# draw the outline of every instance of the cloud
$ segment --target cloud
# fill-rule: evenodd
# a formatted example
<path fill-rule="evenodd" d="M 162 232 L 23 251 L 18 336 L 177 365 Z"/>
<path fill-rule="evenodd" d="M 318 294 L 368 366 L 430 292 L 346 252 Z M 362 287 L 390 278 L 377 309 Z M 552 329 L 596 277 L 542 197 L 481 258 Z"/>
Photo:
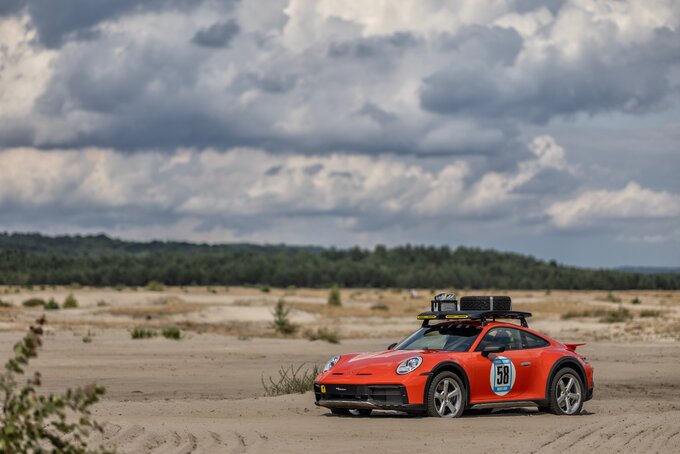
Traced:
<path fill-rule="evenodd" d="M 143 237 L 145 231 L 194 239 L 213 238 L 338 242 L 470 242 L 513 250 L 516 244 L 540 253 L 577 236 L 591 246 L 642 237 L 638 245 L 677 241 L 677 215 L 662 216 L 662 203 L 678 203 L 677 144 L 680 75 L 680 3 L 672 0 L 509 0 L 501 2 L 414 0 L 396 2 L 355 0 L 190 1 L 11 0 L 0 3 L 0 202 L 4 226 L 80 231 L 102 230 Z M 575 255 L 582 249 L 564 246 L 563 253 Z"/>
<path fill-rule="evenodd" d="M 593 190 L 585 192 L 574 199 L 554 203 L 547 210 L 553 225 L 562 229 L 580 228 L 610 222 L 627 221 L 671 220 L 676 223 L 680 222 L 680 194 L 676 194 L 644 188 L 635 182 L 631 182 L 620 190 Z"/>
<path fill-rule="evenodd" d="M 450 51 L 443 54 L 444 64 L 425 79 L 420 94 L 422 108 L 441 114 L 467 117 L 471 115 L 493 117 L 510 121 L 521 119 L 526 122 L 544 124 L 556 117 L 584 113 L 592 115 L 612 111 L 638 113 L 662 108 L 668 97 L 676 91 L 672 78 L 672 70 L 680 59 L 680 34 L 677 27 L 677 12 L 668 4 L 665 9 L 670 16 L 667 22 L 630 21 L 628 17 L 640 7 L 634 4 L 620 4 L 618 9 L 613 9 L 605 2 L 571 2 L 564 5 L 554 17 L 543 10 L 530 11 L 526 16 L 541 16 L 542 28 L 526 27 L 517 16 L 500 18 L 496 23 L 504 26 L 467 28 L 448 38 Z"/>
<path fill-rule="evenodd" d="M 534 140 L 543 146 L 534 158 L 523 162 L 512 173 L 489 172 L 476 181 L 466 160 L 455 160 L 436 170 L 430 170 L 418 164 L 407 164 L 394 157 L 384 156 L 375 158 L 362 155 L 333 154 L 328 156 L 276 155 L 257 149 L 235 149 L 227 151 L 186 149 L 171 154 L 154 152 L 127 154 L 105 149 L 62 150 L 12 149 L 0 152 L 0 167 L 11 170 L 0 175 L 0 207 L 8 211 L 2 222 L 20 222 L 43 210 L 68 212 L 90 225 L 126 224 L 130 227 L 190 219 L 235 230 L 256 231 L 281 219 L 306 218 L 312 220 L 331 217 L 341 219 L 355 231 L 374 230 L 388 224 L 401 224 L 406 228 L 423 223 L 507 217 L 531 195 L 513 191 L 548 168 L 566 168 L 560 149 L 550 138 L 541 137 Z"/>
<path fill-rule="evenodd" d="M 43 46 L 53 49 L 59 48 L 69 41 L 99 36 L 97 27 L 103 23 L 118 20 L 129 15 L 175 9 L 183 9 L 194 6 L 198 3 L 185 0 L 118 0 L 114 1 L 100 0 L 61 0 L 57 2 L 49 0 L 11 0 L 0 6 L 0 15 L 16 14 L 23 11 L 30 16 L 32 26 L 37 30 L 37 39 Z"/>
<path fill-rule="evenodd" d="M 199 46 L 219 48 L 227 47 L 238 34 L 240 30 L 240 28 L 237 22 L 233 20 L 229 20 L 225 22 L 216 23 L 206 28 L 197 31 L 191 41 Z"/>
<path fill-rule="evenodd" d="M 340 152 L 374 154 L 486 156 L 505 171 L 530 153 L 521 143 L 522 129 L 557 118 L 615 112 L 637 114 L 666 109 L 677 86 L 677 63 L 680 59 L 680 12 L 672 1 L 606 3 L 586 0 L 557 2 L 512 1 L 483 5 L 471 0 L 449 4 L 433 1 L 409 1 L 402 4 L 295 0 L 260 5 L 252 0 L 229 3 L 228 8 L 212 2 L 126 0 L 111 2 L 29 0 L 6 6 L 4 24 L 24 23 L 13 32 L 9 48 L 17 57 L 5 63 L 14 73 L 31 52 L 52 63 L 48 66 L 21 66 L 21 77 L 3 80 L 9 93 L 29 79 L 48 78 L 22 100 L 32 108 L 0 112 L 0 145 L 47 148 L 92 147 L 134 150 L 186 147 L 255 147 L 283 153 L 331 154 Z"/>

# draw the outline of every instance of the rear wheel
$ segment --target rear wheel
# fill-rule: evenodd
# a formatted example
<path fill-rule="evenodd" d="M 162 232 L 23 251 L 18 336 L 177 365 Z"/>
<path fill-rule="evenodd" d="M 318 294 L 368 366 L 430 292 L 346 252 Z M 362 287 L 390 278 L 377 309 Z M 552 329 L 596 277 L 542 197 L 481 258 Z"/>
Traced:
<path fill-rule="evenodd" d="M 578 415 L 581 411 L 583 405 L 584 387 L 582 382 L 577 372 L 570 368 L 565 368 L 558 371 L 553 378 L 551 383 L 550 392 L 549 411 L 554 414 L 559 415 Z"/>
<path fill-rule="evenodd" d="M 466 400 L 466 391 L 462 381 L 459 376 L 451 372 L 446 371 L 436 375 L 432 381 L 428 389 L 427 410 L 429 416 L 440 417 L 455 418 L 461 416 L 465 408 Z"/>

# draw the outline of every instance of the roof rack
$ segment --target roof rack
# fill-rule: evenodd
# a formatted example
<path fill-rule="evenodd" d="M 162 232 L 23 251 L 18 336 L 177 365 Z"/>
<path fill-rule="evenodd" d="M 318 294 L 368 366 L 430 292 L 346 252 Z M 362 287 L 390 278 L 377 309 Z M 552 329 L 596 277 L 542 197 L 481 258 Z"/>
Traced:
<path fill-rule="evenodd" d="M 496 322 L 496 319 L 515 319 L 520 320 L 521 327 L 529 327 L 525 319 L 532 316 L 531 312 L 511 311 L 500 311 L 496 310 L 494 311 L 428 311 L 420 314 L 416 317 L 423 322 L 423 327 L 428 326 L 430 320 L 481 320 L 482 327 L 486 325 L 489 319 Z"/>

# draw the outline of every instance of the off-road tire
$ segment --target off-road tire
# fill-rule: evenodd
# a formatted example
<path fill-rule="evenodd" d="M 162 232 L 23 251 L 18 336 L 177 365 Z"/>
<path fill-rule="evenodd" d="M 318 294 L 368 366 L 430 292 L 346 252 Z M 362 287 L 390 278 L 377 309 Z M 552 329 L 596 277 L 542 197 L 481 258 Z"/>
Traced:
<path fill-rule="evenodd" d="M 333 408 L 331 409 L 330 409 L 332 414 L 334 415 L 341 416 L 346 416 L 350 415 L 349 409 L 343 408 Z"/>
<path fill-rule="evenodd" d="M 556 415 L 573 416 L 579 415 L 583 407 L 585 396 L 585 387 L 578 373 L 574 369 L 567 367 L 561 369 L 555 374 L 550 383 L 549 404 L 547 411 Z M 562 408 L 558 402 L 559 394 L 560 396 L 559 382 L 564 376 L 569 376 L 569 378 L 573 378 L 576 386 L 578 386 L 578 391 L 580 394 L 580 398 L 575 410 L 573 410 L 569 413 Z"/>
<path fill-rule="evenodd" d="M 463 413 L 467 404 L 467 392 L 463 382 L 457 374 L 448 371 L 444 371 L 436 375 L 431 381 L 427 391 L 427 415 L 433 417 L 446 417 L 455 418 L 460 417 Z M 449 380 L 449 383 L 455 383 L 460 391 L 459 398 L 461 402 L 455 401 L 457 402 L 455 411 L 443 415 L 439 413 L 435 397 L 438 388 L 445 380 Z M 440 398 L 437 402 L 441 402 Z"/>

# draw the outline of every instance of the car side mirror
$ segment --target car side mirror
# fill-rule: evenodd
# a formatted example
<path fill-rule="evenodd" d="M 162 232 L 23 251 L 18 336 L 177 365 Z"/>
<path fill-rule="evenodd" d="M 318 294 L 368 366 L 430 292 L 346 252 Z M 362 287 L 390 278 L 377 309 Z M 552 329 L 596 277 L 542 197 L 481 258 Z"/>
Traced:
<path fill-rule="evenodd" d="M 397 344 L 396 342 L 391 344 L 387 347 L 387 350 L 392 350 Z"/>
<path fill-rule="evenodd" d="M 485 346 L 482 351 L 481 353 L 483 357 L 487 357 L 492 353 L 501 353 L 505 351 L 505 346 L 497 344 L 490 344 L 486 346 Z"/>

